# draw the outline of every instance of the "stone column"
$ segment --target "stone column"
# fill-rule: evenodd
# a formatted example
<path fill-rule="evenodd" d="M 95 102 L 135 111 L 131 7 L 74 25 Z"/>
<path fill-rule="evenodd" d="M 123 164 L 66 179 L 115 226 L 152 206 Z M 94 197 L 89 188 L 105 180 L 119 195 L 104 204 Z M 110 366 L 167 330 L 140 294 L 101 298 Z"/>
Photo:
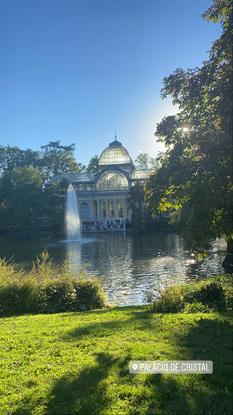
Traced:
<path fill-rule="evenodd" d="M 127 199 L 125 199 L 121 202 L 123 202 L 123 211 L 124 225 L 123 224 L 124 228 L 124 232 L 126 230 L 126 226 L 127 212 Z"/>
<path fill-rule="evenodd" d="M 125 201 L 125 199 L 122 199 L 123 214 L 123 216 L 124 220 L 126 217 Z"/>
<path fill-rule="evenodd" d="M 90 200 L 90 218 L 91 220 L 94 219 L 94 201 L 92 200 Z"/>
<path fill-rule="evenodd" d="M 102 200 L 100 200 L 100 220 L 102 220 Z"/>
<path fill-rule="evenodd" d="M 112 219 L 111 212 L 111 208 L 112 202 L 111 204 L 111 199 L 109 199 L 109 218 Z"/>
<path fill-rule="evenodd" d="M 109 216 L 108 207 L 108 199 L 105 200 L 106 206 L 106 218 L 107 220 Z"/>
<path fill-rule="evenodd" d="M 114 211 L 114 217 L 116 220 L 117 214 L 117 207 L 116 198 L 115 200 L 114 198 L 113 203 L 114 209 L 113 207 Z"/>
<path fill-rule="evenodd" d="M 100 218 L 100 201 L 101 200 L 97 199 L 97 220 L 101 219 Z"/>

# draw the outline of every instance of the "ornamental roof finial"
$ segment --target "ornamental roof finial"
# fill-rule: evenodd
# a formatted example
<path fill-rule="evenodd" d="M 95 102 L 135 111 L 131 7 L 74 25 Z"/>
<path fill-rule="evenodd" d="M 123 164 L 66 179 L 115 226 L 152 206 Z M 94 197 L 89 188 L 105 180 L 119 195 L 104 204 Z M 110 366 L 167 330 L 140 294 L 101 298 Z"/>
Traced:
<path fill-rule="evenodd" d="M 117 141 L 117 140 L 116 127 L 115 130 L 115 141 Z"/>

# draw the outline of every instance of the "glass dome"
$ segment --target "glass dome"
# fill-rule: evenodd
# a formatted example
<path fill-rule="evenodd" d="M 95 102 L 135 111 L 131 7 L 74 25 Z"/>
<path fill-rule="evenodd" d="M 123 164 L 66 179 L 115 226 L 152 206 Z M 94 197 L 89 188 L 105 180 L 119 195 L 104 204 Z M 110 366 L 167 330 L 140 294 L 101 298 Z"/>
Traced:
<path fill-rule="evenodd" d="M 100 177 L 97 183 L 97 190 L 119 190 L 128 189 L 128 181 L 126 177 L 123 173 L 114 171 L 105 171 Z"/>
<path fill-rule="evenodd" d="M 128 164 L 133 162 L 132 161 L 127 150 L 125 149 L 119 141 L 116 140 L 109 144 L 109 145 L 102 153 L 100 156 L 98 164 L 101 165 L 124 164 Z"/>

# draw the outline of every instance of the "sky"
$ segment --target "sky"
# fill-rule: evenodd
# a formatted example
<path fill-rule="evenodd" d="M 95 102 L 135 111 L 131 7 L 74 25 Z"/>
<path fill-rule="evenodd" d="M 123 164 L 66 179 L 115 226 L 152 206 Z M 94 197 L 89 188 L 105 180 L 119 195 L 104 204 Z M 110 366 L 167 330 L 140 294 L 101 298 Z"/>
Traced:
<path fill-rule="evenodd" d="M 206 21 L 200 16 L 211 4 L 210 0 L 19 0 L 0 0 L 0 145 L 9 145 L 37 149 L 51 141 L 61 140 L 63 145 L 76 144 L 76 158 L 85 165 L 93 155 L 99 154 L 114 138 L 116 128 L 118 139 L 128 150 L 133 160 L 141 152 L 147 152 L 154 158 L 163 148 L 154 137 L 156 125 L 165 115 L 175 114 L 176 110 L 169 99 L 163 101 L 160 96 L 163 79 L 177 68 L 194 68 L 201 65 L 202 61 L 208 57 L 207 52 L 220 33 L 220 26 Z"/>

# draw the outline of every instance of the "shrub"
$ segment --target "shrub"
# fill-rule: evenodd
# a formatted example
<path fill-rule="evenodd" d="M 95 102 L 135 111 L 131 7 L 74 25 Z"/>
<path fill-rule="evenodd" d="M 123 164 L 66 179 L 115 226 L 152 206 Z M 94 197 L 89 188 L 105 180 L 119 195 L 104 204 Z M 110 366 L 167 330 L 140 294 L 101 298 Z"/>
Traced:
<path fill-rule="evenodd" d="M 162 312 L 160 313 L 167 312 L 174 313 L 182 311 L 184 305 L 182 293 L 180 289 L 180 287 L 176 286 L 172 287 L 168 287 L 166 290 L 162 291 L 162 293 L 160 297 L 154 302 L 152 306 L 152 310 L 155 312 Z"/>
<path fill-rule="evenodd" d="M 220 276 L 218 277 L 211 278 L 193 283 L 184 284 L 164 289 L 159 297 L 151 306 L 151 310 L 154 312 L 201 312 L 216 311 L 221 312 L 233 310 L 233 295 L 232 276 Z"/>
<path fill-rule="evenodd" d="M 16 270 L 13 265 L 4 262 L 0 263 L 0 315 L 16 315 L 28 313 L 46 313 L 87 310 L 106 307 L 107 303 L 101 283 L 97 278 L 93 278 L 82 272 L 76 278 L 70 275 L 65 264 L 59 267 L 52 264 L 51 260 L 47 254 L 42 254 L 37 260 L 33 267 L 32 271 L 28 274 Z"/>
<path fill-rule="evenodd" d="M 210 310 L 207 306 L 200 302 L 193 302 L 195 303 L 186 304 L 184 308 L 184 313 L 194 313 L 199 312 L 203 313 L 210 312 Z"/>
<path fill-rule="evenodd" d="M 76 292 L 74 288 L 74 285 L 71 279 L 66 277 L 67 278 L 61 277 L 63 278 L 59 278 L 53 279 L 48 281 L 48 284 L 46 284 L 45 290 L 47 301 L 47 312 L 57 312 L 70 311 L 74 309 L 74 301 L 76 296 Z"/>
<path fill-rule="evenodd" d="M 101 308 L 103 303 L 106 303 L 105 295 L 100 282 L 97 278 L 87 279 L 82 278 L 78 280 L 74 280 L 74 287 L 76 291 L 76 295 L 75 302 L 76 306 L 81 310 L 87 310 L 97 308 Z"/>
<path fill-rule="evenodd" d="M 221 283 L 217 282 L 209 282 L 202 286 L 198 286 L 192 291 L 188 293 L 184 296 L 185 302 L 191 303 L 196 302 L 196 301 L 205 305 L 211 309 L 213 309 L 217 311 L 222 311 L 226 309 L 226 302 L 225 300 L 224 291 Z"/>
<path fill-rule="evenodd" d="M 228 275 L 230 276 L 226 277 L 225 282 L 223 285 L 224 296 L 225 298 L 225 303 L 226 309 L 232 311 L 233 309 L 233 277 L 232 275 Z"/>

